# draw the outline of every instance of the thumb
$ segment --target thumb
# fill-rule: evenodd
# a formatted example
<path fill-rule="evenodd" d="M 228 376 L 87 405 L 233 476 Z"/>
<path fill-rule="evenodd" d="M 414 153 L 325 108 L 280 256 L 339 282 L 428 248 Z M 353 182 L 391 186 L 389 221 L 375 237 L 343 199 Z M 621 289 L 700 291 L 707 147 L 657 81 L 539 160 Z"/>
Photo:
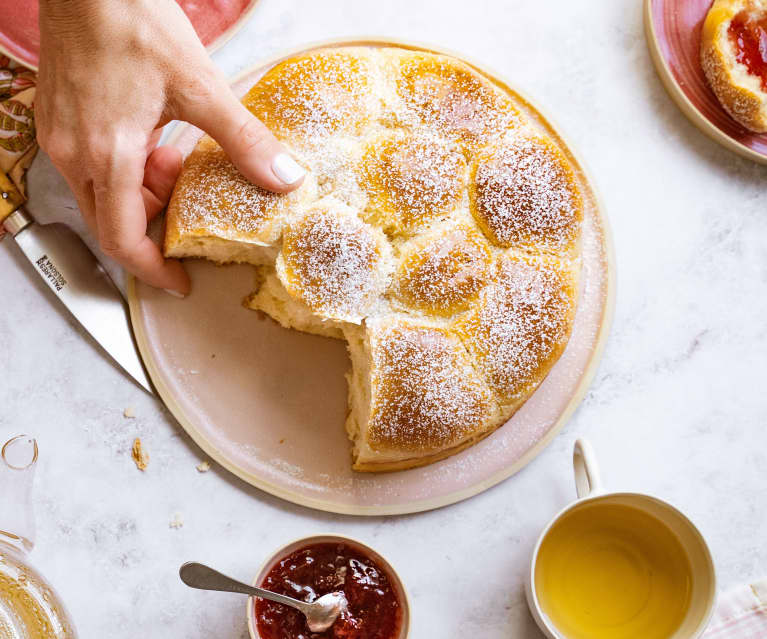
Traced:
<path fill-rule="evenodd" d="M 306 172 L 290 155 L 285 148 L 259 119 L 247 110 L 234 96 L 228 86 L 224 86 L 221 91 L 212 93 L 211 101 L 195 101 L 182 109 L 181 117 L 206 132 L 218 142 L 242 174 L 252 182 L 268 190 L 283 193 L 293 190 L 301 184 Z"/>

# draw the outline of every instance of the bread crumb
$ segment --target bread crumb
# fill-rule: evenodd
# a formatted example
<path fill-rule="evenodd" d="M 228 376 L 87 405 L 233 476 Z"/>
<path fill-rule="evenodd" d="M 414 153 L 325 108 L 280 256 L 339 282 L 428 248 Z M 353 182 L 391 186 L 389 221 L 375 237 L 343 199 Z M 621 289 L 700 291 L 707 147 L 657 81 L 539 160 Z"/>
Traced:
<path fill-rule="evenodd" d="M 183 527 L 184 523 L 183 519 L 180 513 L 174 513 L 173 517 L 169 522 L 169 528 L 174 529 L 178 529 Z"/>
<path fill-rule="evenodd" d="M 123 414 L 124 418 L 129 419 L 134 419 L 136 416 L 133 408 L 132 407 L 128 407 L 124 409 Z"/>
<path fill-rule="evenodd" d="M 281 439 L 279 440 L 279 444 L 283 444 L 285 441 L 284 437 L 283 439 Z"/>
<path fill-rule="evenodd" d="M 196 466 L 197 471 L 201 473 L 205 473 L 206 471 L 207 473 L 210 468 L 210 464 L 209 462 L 205 460 Z"/>
<path fill-rule="evenodd" d="M 143 448 L 140 438 L 135 438 L 132 448 L 132 458 L 139 470 L 143 472 L 147 467 L 149 460 L 149 455 Z"/>

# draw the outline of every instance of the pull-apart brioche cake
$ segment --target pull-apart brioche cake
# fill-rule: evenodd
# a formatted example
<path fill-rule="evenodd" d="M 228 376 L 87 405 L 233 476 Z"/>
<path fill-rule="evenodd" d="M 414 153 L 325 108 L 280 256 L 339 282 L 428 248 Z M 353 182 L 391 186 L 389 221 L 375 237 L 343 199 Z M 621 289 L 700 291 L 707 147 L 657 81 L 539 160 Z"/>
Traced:
<path fill-rule="evenodd" d="M 308 173 L 301 187 L 289 195 L 273 195 L 245 181 L 216 143 L 204 136 L 186 161 L 167 213 L 165 255 L 173 257 L 203 257 L 219 263 L 244 262 L 257 266 L 256 289 L 245 305 L 268 314 L 283 326 L 346 341 L 350 352 L 348 433 L 353 443 L 353 468 L 360 471 L 398 470 L 431 463 L 472 445 L 506 422 L 536 389 L 563 352 L 571 332 L 577 305 L 583 208 L 582 179 L 558 145 L 524 110 L 513 95 L 464 63 L 450 57 L 395 48 L 340 47 L 315 51 L 283 61 L 269 70 L 244 98 L 244 104 L 276 133 Z"/>

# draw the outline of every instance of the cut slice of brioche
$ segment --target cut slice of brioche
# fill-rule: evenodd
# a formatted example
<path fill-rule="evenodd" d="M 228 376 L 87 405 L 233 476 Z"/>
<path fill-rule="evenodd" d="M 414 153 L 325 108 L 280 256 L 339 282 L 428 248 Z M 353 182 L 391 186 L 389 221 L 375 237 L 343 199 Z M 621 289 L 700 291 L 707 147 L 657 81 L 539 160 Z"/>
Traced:
<path fill-rule="evenodd" d="M 167 257 L 204 257 L 220 263 L 239 262 L 258 264 L 272 264 L 277 254 L 276 245 L 290 214 L 316 198 L 316 180 L 309 174 L 300 187 L 287 196 L 266 191 L 248 181 L 233 165 L 221 147 L 208 136 L 204 136 L 186 159 L 176 184 L 167 210 L 164 244 L 164 252 Z"/>
<path fill-rule="evenodd" d="M 440 323 L 396 315 L 367 319 L 363 327 L 350 326 L 345 331 L 353 367 L 348 375 L 350 411 L 347 420 L 347 430 L 353 442 L 353 469 L 367 471 L 388 471 L 428 464 L 453 454 L 477 441 L 500 423 L 500 415 L 489 388 L 475 371 L 472 362 L 457 336 Z"/>
<path fill-rule="evenodd" d="M 257 277 L 258 287 L 253 293 L 244 300 L 244 305 L 248 308 L 266 313 L 283 327 L 326 337 L 344 340 L 343 323 L 323 319 L 314 314 L 308 306 L 298 299 L 290 295 L 280 281 L 273 267 L 269 266 L 259 267 L 259 273 Z"/>

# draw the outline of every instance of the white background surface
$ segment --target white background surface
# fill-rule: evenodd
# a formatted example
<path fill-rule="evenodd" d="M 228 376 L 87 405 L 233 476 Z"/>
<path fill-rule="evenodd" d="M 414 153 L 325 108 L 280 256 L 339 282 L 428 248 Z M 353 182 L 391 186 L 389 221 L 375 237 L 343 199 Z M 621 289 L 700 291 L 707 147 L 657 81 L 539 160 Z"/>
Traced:
<path fill-rule="evenodd" d="M 62 594 L 83 637 L 247 637 L 244 600 L 237 596 L 188 590 L 175 576 L 182 561 L 199 559 L 247 581 L 269 551 L 293 537 L 331 529 L 358 537 L 385 553 L 404 577 L 413 601 L 413 638 L 538 638 L 524 601 L 523 577 L 538 530 L 574 496 L 569 459 L 574 438 L 588 436 L 597 450 L 607 486 L 655 493 L 682 508 L 700 527 L 711 544 L 722 589 L 767 573 L 767 397 L 765 369 L 767 346 L 767 170 L 716 146 L 689 124 L 665 94 L 647 56 L 638 0 L 587 2 L 396 0 L 373 2 L 263 0 L 247 27 L 214 58 L 229 75 L 278 50 L 329 37 L 378 34 L 447 46 L 495 69 L 538 101 L 566 133 L 592 172 L 613 226 L 617 255 L 618 292 L 615 322 L 603 362 L 581 408 L 552 445 L 520 474 L 472 500 L 427 514 L 362 520 L 319 513 L 272 499 L 216 467 L 204 475 L 194 469 L 203 456 L 163 407 L 126 379 L 58 305 L 9 239 L 0 244 L 0 441 L 25 430 L 40 438 L 36 501 L 39 543 L 31 558 Z M 31 176 L 31 209 L 40 219 L 71 216 L 73 203 L 63 182 L 40 156 Z M 138 472 L 129 453 L 135 436 L 141 436 L 152 458 L 146 473 Z M 182 529 L 168 527 L 176 512 L 184 519 Z M 125 420 L 122 409 L 131 406 L 137 418 Z"/>

